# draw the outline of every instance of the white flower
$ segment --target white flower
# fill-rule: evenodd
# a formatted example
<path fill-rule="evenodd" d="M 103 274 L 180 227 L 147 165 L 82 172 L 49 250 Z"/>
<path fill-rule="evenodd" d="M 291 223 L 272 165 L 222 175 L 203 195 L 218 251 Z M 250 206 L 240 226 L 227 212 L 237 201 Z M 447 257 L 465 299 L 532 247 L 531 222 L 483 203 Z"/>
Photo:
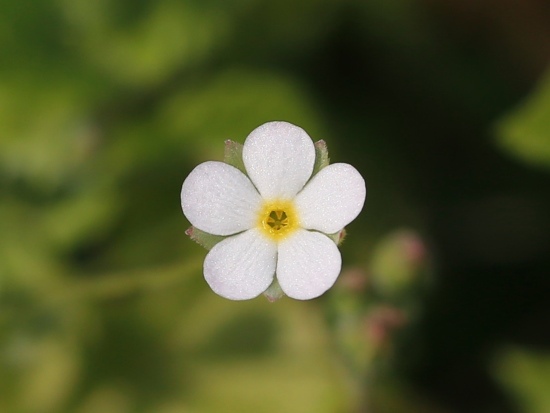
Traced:
<path fill-rule="evenodd" d="M 334 241 L 326 235 L 339 232 L 359 214 L 364 204 L 366 193 L 365 182 L 357 170 L 348 164 L 338 163 L 326 166 L 311 178 L 315 160 L 315 148 L 311 139 L 303 129 L 286 122 L 269 122 L 253 130 L 244 143 L 242 158 L 247 175 L 227 163 L 208 161 L 197 166 L 184 181 L 181 194 L 182 211 L 194 227 L 210 234 L 228 236 L 210 250 L 204 261 L 204 276 L 213 291 L 226 298 L 236 300 L 251 299 L 266 291 L 276 278 L 283 292 L 290 297 L 303 300 L 318 297 L 333 285 L 341 271 L 341 255 Z"/>

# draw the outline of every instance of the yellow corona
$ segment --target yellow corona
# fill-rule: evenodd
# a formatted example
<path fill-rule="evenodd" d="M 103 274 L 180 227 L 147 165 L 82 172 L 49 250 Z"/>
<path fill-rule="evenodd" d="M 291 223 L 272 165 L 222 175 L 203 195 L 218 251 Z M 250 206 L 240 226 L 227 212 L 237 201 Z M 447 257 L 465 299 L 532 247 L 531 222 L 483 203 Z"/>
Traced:
<path fill-rule="evenodd" d="M 277 200 L 265 202 L 259 212 L 258 227 L 262 230 L 261 232 L 270 238 L 276 240 L 280 240 L 286 237 L 296 230 L 299 226 L 299 218 L 295 207 L 292 201 L 288 200 Z"/>

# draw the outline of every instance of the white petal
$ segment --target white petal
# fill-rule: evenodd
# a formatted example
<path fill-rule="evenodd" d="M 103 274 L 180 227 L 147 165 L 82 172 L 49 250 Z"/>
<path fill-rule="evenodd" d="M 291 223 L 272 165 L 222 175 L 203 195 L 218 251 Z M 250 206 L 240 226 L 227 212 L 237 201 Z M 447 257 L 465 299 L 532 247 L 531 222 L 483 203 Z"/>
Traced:
<path fill-rule="evenodd" d="M 313 229 L 329 234 L 335 233 L 355 219 L 363 207 L 366 195 L 366 189 L 365 182 L 357 170 L 349 164 L 338 163 L 327 166 L 317 173 L 301 192 L 295 197 L 295 204 L 299 212 L 301 226 L 308 229 Z"/>
<path fill-rule="evenodd" d="M 273 199 L 277 198 L 292 199 L 303 187 L 312 174 L 315 157 L 315 150 L 312 140 L 304 130 L 290 123 L 277 121 L 279 122 L 269 122 L 260 126 L 250 133 L 244 144 L 243 153 L 243 159 L 248 175 L 262 196 L 266 199 Z"/>
<path fill-rule="evenodd" d="M 183 212 L 192 225 L 203 231 L 217 235 L 231 235 L 253 227 L 256 222 L 258 210 L 261 204 L 261 198 L 249 179 L 240 171 L 234 167 L 221 162 L 204 162 L 197 166 L 184 181 L 181 193 L 181 201 Z"/>
<path fill-rule="evenodd" d="M 205 258 L 204 267 L 204 277 L 214 292 L 223 297 L 234 300 L 242 300 L 254 298 L 266 290 L 272 282 L 274 277 L 277 252 L 276 243 L 264 237 L 256 229 L 252 229 L 228 238 L 215 245 Z"/>
<path fill-rule="evenodd" d="M 318 297 L 331 287 L 337 279 L 341 269 L 341 255 L 333 241 L 323 234 L 299 229 L 293 236 L 279 243 L 277 269 L 277 279 L 283 291 L 290 297 L 303 300 Z"/>

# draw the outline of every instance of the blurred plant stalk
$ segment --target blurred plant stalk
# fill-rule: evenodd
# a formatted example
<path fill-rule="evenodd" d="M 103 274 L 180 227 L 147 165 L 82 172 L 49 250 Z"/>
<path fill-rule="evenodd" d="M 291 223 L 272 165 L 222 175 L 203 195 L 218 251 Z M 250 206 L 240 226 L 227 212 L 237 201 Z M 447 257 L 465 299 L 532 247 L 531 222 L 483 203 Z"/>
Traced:
<path fill-rule="evenodd" d="M 336 345 L 353 384 L 358 412 L 362 413 L 378 411 L 377 405 L 392 392 L 392 360 L 399 332 L 409 324 L 415 317 L 419 299 L 419 292 L 426 281 L 429 265 L 427 250 L 425 244 L 418 234 L 410 230 L 400 229 L 387 235 L 374 246 L 365 267 L 353 267 L 345 269 L 341 274 L 337 289 L 328 304 L 329 319 Z"/>

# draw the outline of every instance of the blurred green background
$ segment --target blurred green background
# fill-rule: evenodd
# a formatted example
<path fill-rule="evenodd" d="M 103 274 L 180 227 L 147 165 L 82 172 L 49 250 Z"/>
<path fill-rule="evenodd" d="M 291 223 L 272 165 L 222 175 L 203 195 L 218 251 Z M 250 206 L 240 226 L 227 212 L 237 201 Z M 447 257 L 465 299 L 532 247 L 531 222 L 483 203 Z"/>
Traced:
<path fill-rule="evenodd" d="M 546 413 L 550 411 L 550 72 L 545 73 L 550 56 L 550 10 L 545 0 L 283 0 L 267 2 L 248 0 L 0 0 L 0 413 L 170 413 L 193 412 Z M 185 176 L 201 161 L 222 159 L 224 139 L 242 142 L 251 130 L 269 120 L 287 120 L 304 128 L 314 140 L 325 139 L 333 161 L 352 163 L 367 180 L 368 194 L 364 211 L 350 227 L 343 248 L 344 270 L 335 287 L 318 300 L 299 302 L 284 298 L 273 304 L 261 297 L 247 302 L 230 302 L 211 293 L 201 275 L 204 251 L 183 234 L 189 225 L 181 212 L 178 195 Z"/>

